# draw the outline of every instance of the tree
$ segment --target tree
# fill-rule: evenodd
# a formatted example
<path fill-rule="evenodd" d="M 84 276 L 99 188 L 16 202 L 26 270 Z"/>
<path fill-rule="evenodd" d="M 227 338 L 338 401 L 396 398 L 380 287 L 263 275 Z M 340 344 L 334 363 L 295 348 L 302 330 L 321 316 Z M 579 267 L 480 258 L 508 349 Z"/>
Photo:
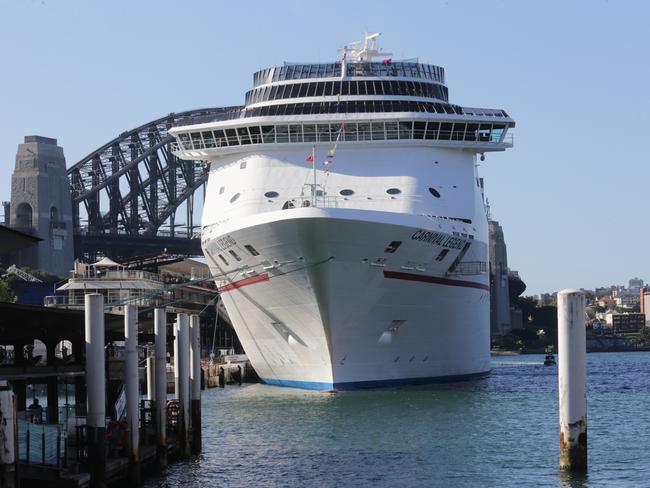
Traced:
<path fill-rule="evenodd" d="M 4 279 L 0 279 L 0 302 L 8 302 L 12 303 L 16 300 L 9 285 Z"/>

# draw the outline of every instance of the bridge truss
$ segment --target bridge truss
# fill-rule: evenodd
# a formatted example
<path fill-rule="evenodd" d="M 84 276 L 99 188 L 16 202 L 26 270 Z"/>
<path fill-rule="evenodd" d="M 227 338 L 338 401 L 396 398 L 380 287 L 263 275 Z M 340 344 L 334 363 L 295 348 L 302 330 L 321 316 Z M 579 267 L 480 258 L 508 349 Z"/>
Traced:
<path fill-rule="evenodd" d="M 167 250 L 170 254 L 200 255 L 200 239 L 194 225 L 194 194 L 207 182 L 207 167 L 200 161 L 184 161 L 173 155 L 170 148 L 174 138 L 167 133 L 173 125 L 193 123 L 234 107 L 203 109 L 171 114 L 125 132 L 94 151 L 68 169 L 71 189 L 76 258 L 94 260 L 99 255 L 120 259 Z M 181 206 L 185 209 L 185 223 L 177 223 L 177 212 Z"/>

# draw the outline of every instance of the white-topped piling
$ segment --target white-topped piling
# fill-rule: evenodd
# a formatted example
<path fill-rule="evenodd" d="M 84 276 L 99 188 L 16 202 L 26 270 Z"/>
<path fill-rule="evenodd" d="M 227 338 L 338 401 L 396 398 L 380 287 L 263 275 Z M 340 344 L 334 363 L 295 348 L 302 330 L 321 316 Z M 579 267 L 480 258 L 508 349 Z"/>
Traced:
<path fill-rule="evenodd" d="M 178 347 L 179 343 L 179 317 L 178 314 L 173 326 L 173 335 L 174 339 L 173 350 L 173 362 L 174 384 L 174 396 L 176 400 L 180 400 L 179 373 L 179 351 Z"/>
<path fill-rule="evenodd" d="M 155 356 L 148 353 L 145 362 L 146 375 L 147 395 L 147 400 L 151 401 L 155 401 Z"/>
<path fill-rule="evenodd" d="M 587 471 L 587 406 L 586 373 L 586 334 L 585 311 L 585 294 L 579 290 L 568 289 L 558 293 L 558 375 L 559 397 L 560 445 L 560 469 L 564 471 Z"/>
<path fill-rule="evenodd" d="M 178 367 L 179 410 L 179 439 L 180 453 L 181 457 L 188 457 L 190 453 L 189 438 L 190 404 L 190 384 L 189 355 L 189 322 L 187 313 L 179 313 L 177 321 Z"/>
<path fill-rule="evenodd" d="M 14 488 L 18 486 L 17 471 L 17 434 L 15 397 L 13 392 L 7 381 L 0 380 L 0 486 L 8 488 Z"/>
<path fill-rule="evenodd" d="M 167 348 L 167 315 L 165 309 L 161 308 L 155 308 L 154 313 L 155 355 L 155 373 L 154 377 L 155 385 L 155 400 L 157 443 L 157 451 L 158 465 L 159 469 L 164 469 L 167 465 L 167 441 L 166 437 L 167 415 L 166 405 L 167 391 L 167 370 L 166 366 Z"/>
<path fill-rule="evenodd" d="M 190 372 L 191 394 L 191 417 L 192 443 L 192 451 L 195 455 L 201 452 L 201 366 L 200 362 L 201 358 L 200 339 L 200 319 L 199 315 L 190 315 Z"/>
<path fill-rule="evenodd" d="M 85 294 L 85 344 L 87 407 L 86 423 L 88 432 L 88 462 L 90 470 L 92 487 L 105 487 L 106 457 L 106 406 L 105 337 L 104 310 L 104 298 L 102 294 L 96 293 Z"/>
<path fill-rule="evenodd" d="M 139 450 L 140 446 L 139 433 L 139 385 L 137 339 L 137 307 L 133 305 L 126 305 L 124 308 L 125 340 L 126 406 L 126 412 L 128 435 L 129 482 L 131 486 L 136 486 L 140 484 L 140 455 Z"/>

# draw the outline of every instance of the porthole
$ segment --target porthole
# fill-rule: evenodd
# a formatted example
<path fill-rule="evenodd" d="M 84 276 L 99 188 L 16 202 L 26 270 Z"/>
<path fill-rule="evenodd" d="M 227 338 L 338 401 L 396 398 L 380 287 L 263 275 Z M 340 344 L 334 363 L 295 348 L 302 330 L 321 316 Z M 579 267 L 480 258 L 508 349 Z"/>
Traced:
<path fill-rule="evenodd" d="M 434 197 L 439 198 L 441 197 L 440 193 L 435 189 L 431 187 L 430 186 L 429 191 Z"/>
<path fill-rule="evenodd" d="M 339 192 L 339 193 L 344 196 L 350 196 L 354 194 L 354 191 L 350 189 L 344 189 Z"/>
<path fill-rule="evenodd" d="M 231 203 L 235 202 L 239 197 L 240 195 L 240 193 L 237 193 L 235 194 L 231 197 L 230 202 Z"/>
<path fill-rule="evenodd" d="M 223 194 L 225 190 L 225 186 L 221 186 L 223 187 L 220 187 L 219 194 Z"/>
<path fill-rule="evenodd" d="M 390 189 L 386 190 L 386 193 L 390 195 L 397 195 L 401 193 L 401 190 L 397 188 L 388 188 Z"/>
<path fill-rule="evenodd" d="M 270 198 L 275 198 L 279 196 L 279 193 L 275 191 L 269 191 L 264 194 L 265 197 Z"/>
<path fill-rule="evenodd" d="M 244 161 L 240 163 L 240 169 L 245 169 L 247 165 L 247 163 L 248 162 Z"/>

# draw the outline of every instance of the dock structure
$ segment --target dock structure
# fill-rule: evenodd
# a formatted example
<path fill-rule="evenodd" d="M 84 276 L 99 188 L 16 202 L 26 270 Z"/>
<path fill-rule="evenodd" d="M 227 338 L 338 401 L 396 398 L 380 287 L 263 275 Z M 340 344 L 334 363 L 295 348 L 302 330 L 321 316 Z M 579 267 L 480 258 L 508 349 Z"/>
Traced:
<path fill-rule="evenodd" d="M 4 429 L 1 434 L 15 440 L 14 456 L 0 456 L 0 474 L 5 487 L 13 475 L 17 480 L 59 482 L 68 486 L 102 486 L 126 479 L 131 487 L 139 485 L 144 468 L 164 469 L 170 459 L 186 457 L 200 449 L 200 423 L 195 417 L 201 408 L 194 403 L 200 396 L 200 351 L 197 347 L 198 316 L 170 313 L 162 307 L 153 311 L 153 334 L 143 332 L 138 307 L 126 305 L 120 314 L 106 312 L 102 294 L 87 294 L 84 310 L 58 309 L 0 303 L 0 414 L 4 420 L 14 414 L 16 429 Z M 178 322 L 179 368 L 179 397 L 166 401 L 168 337 L 173 337 L 170 318 Z M 143 337 L 155 347 L 153 383 L 146 399 L 140 395 L 145 378 L 141 366 L 145 359 Z M 43 351 L 27 347 L 37 338 L 43 342 Z M 64 390 L 66 398 L 64 405 L 59 405 Z"/>

